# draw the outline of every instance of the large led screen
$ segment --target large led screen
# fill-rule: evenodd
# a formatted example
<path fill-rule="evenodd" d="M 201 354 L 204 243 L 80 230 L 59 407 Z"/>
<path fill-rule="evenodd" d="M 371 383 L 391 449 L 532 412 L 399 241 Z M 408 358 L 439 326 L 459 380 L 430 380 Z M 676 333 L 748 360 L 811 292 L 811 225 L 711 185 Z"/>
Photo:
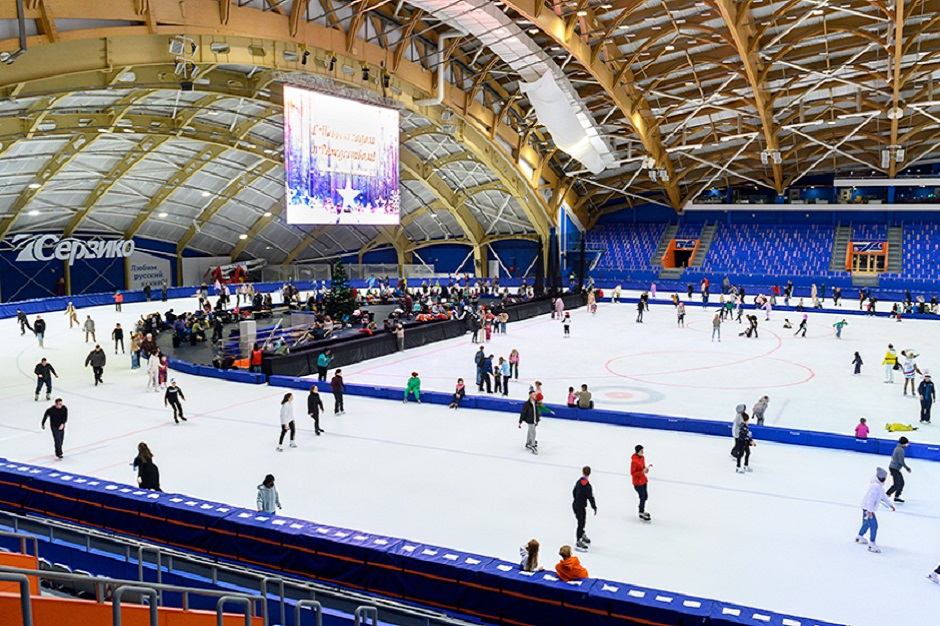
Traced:
<path fill-rule="evenodd" d="M 291 224 L 399 224 L 399 113 L 395 110 L 296 88 L 285 86 L 285 175 L 287 191 L 286 219 Z"/>

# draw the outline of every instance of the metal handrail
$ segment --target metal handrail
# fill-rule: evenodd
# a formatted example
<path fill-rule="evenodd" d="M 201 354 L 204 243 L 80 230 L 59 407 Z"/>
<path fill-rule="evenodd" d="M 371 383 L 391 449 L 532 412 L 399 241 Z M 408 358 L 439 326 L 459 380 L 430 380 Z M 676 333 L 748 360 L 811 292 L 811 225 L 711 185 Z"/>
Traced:
<path fill-rule="evenodd" d="M 17 582 L 20 589 L 20 605 L 21 617 L 23 626 L 33 626 L 31 607 L 31 600 L 29 584 L 29 580 L 27 576 L 23 574 L 11 572 L 0 572 L 0 581 Z"/>
<path fill-rule="evenodd" d="M 269 582 L 273 582 L 278 585 L 280 602 L 280 620 L 279 624 L 283 625 L 286 624 L 285 584 L 284 578 L 267 576 L 260 580 L 260 588 L 261 596 L 266 599 L 263 605 L 263 613 L 265 618 L 265 622 L 268 623 L 267 602 L 267 586 Z"/>
<path fill-rule="evenodd" d="M 112 598 L 123 594 L 125 590 L 142 591 L 152 598 L 152 606 L 155 611 L 157 607 L 157 594 L 163 591 L 182 594 L 184 610 L 188 610 L 188 595 L 193 594 L 217 598 L 243 598 L 252 604 L 266 601 L 262 596 L 228 591 L 187 587 L 158 583 L 150 583 L 109 578 L 105 577 L 91 577 L 72 573 L 37 570 L 0 566 L 0 576 L 6 574 L 57 580 L 86 582 L 93 581 L 98 589 L 104 586 L 110 586 L 114 588 Z M 103 601 L 103 594 L 96 594 L 98 603 Z M 120 626 L 120 622 L 116 622 L 116 626 Z"/>
<path fill-rule="evenodd" d="M 294 626 L 301 626 L 301 612 L 302 608 L 307 607 L 311 608 L 314 612 L 316 623 L 315 621 L 315 626 L 322 626 L 323 622 L 323 612 L 321 603 L 319 601 L 303 599 L 298 601 L 295 606 L 295 613 Z"/>
<path fill-rule="evenodd" d="M 244 607 L 244 622 L 245 626 L 252 626 L 252 602 L 246 597 L 230 595 L 226 595 L 219 598 L 217 602 L 216 609 L 217 626 L 224 626 L 224 616 L 223 609 L 226 602 L 234 602 L 240 604 Z"/>
<path fill-rule="evenodd" d="M 7 537 L 18 538 L 20 541 L 20 553 L 28 555 L 27 546 L 27 541 L 31 540 L 33 544 L 33 556 L 39 558 L 38 538 L 34 536 L 16 532 L 0 531 L 0 537 Z"/>
<path fill-rule="evenodd" d="M 287 588 L 311 595 L 315 601 L 319 595 L 345 602 L 369 602 L 394 614 L 399 613 L 415 617 L 427 624 L 432 620 L 437 623 L 458 626 L 467 626 L 469 622 L 425 608 L 397 603 L 393 600 L 366 596 L 351 590 L 310 580 L 295 580 L 288 577 L 282 577 Z M 18 532 L 21 523 L 40 525 L 48 529 L 48 537 L 50 541 L 60 541 L 55 536 L 54 531 L 64 531 L 84 536 L 86 540 L 86 548 L 90 549 L 90 537 L 120 546 L 127 562 L 132 562 L 132 549 L 141 545 L 150 546 L 148 542 L 128 537 L 118 538 L 111 534 L 94 529 L 32 515 L 22 515 L 0 510 L 0 519 L 7 518 L 11 521 L 5 524 Z M 210 558 L 169 548 L 162 548 L 162 553 L 175 561 L 197 565 L 210 569 L 213 584 L 217 583 L 219 571 L 253 578 L 259 581 L 268 575 L 244 565 L 220 562 Z M 48 572 L 42 572 L 43 576 L 49 578 Z"/>
<path fill-rule="evenodd" d="M 113 592 L 112 599 L 112 626 L 122 626 L 121 599 L 125 592 L 132 592 L 144 594 L 150 598 L 149 611 L 149 618 L 150 626 L 158 626 L 157 590 L 147 587 L 129 585 L 117 587 Z"/>
<path fill-rule="evenodd" d="M 157 583 L 162 585 L 162 550 L 158 547 L 146 545 L 139 545 L 137 550 L 138 572 L 138 581 L 144 583 L 144 563 L 143 556 L 146 551 L 153 551 L 156 556 L 156 567 Z M 162 606 L 162 592 L 158 592 L 158 604 Z"/>
<path fill-rule="evenodd" d="M 372 606 L 359 606 L 354 612 L 354 625 L 359 626 L 367 623 L 366 620 L 371 619 L 372 626 L 378 626 L 378 611 L 376 607 Z"/>

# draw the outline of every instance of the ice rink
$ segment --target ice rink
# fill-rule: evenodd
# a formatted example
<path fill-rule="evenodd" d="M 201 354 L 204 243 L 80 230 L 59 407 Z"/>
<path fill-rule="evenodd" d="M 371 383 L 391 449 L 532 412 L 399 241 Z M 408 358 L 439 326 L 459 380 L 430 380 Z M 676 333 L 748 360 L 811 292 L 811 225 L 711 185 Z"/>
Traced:
<path fill-rule="evenodd" d="M 101 387 L 82 364 L 91 346 L 62 313 L 49 314 L 45 349 L 39 349 L 31 333 L 21 337 L 14 319 L 0 323 L 6 366 L 0 374 L 0 393 L 6 409 L 0 417 L 0 456 L 133 483 L 132 461 L 138 441 L 147 441 L 161 470 L 163 489 L 253 507 L 257 486 L 266 473 L 274 473 L 286 515 L 517 560 L 518 547 L 533 537 L 542 542 L 542 565 L 553 568 L 559 545 L 575 543 L 570 491 L 584 464 L 591 464 L 599 514 L 587 520 L 592 552 L 580 556 L 591 575 L 859 626 L 921 623 L 940 608 L 940 590 L 924 578 L 940 561 L 940 465 L 912 459 L 904 506 L 880 512 L 879 556 L 852 543 L 861 519 L 860 502 L 877 465 L 887 466 L 888 458 L 759 442 L 752 456 L 753 474 L 734 473 L 730 439 L 545 419 L 539 430 L 540 456 L 528 454 L 514 415 L 348 397 L 345 416 L 333 417 L 328 396 L 322 437 L 314 437 L 302 393 L 295 398 L 299 448 L 275 452 L 281 389 L 175 375 L 186 396 L 187 424 L 175 425 L 160 393 L 147 393 L 144 369 L 131 371 L 129 355 L 114 356 L 109 336 L 116 320 L 128 329 L 143 311 L 186 308 L 180 300 L 168 305 L 157 303 L 79 310 L 80 320 L 91 312 L 109 357 Z M 635 304 L 602 305 L 597 316 L 575 310 L 571 339 L 562 339 L 561 325 L 545 317 L 513 324 L 487 346 L 497 356 L 520 350 L 523 378 L 511 386 L 511 397 L 522 398 L 526 384 L 541 378 L 548 401 L 563 403 L 568 386 L 587 382 L 601 407 L 731 420 L 735 404 L 771 395 L 768 423 L 850 433 L 860 414 L 869 417 L 875 435 L 884 436 L 884 421 L 917 422 L 917 402 L 901 397 L 901 383 L 882 384 L 885 344 L 918 350 L 920 368 L 940 367 L 937 323 L 849 317 L 842 341 L 833 338 L 832 315 L 812 313 L 806 340 L 781 330 L 784 314 L 774 312 L 770 323 L 761 322 L 759 340 L 738 338 L 739 325 L 725 324 L 721 343 L 709 341 L 711 314 L 689 306 L 686 329 L 676 329 L 672 307 L 653 305 L 643 324 L 635 324 Z M 426 389 L 451 390 L 458 375 L 472 383 L 474 347 L 466 337 L 345 368 L 347 382 L 403 386 L 410 371 L 419 370 Z M 53 461 L 51 435 L 38 427 L 47 401 L 33 402 L 33 366 L 45 355 L 60 373 L 53 386 L 70 410 L 63 461 Z M 636 443 L 644 444 L 650 464 L 650 525 L 637 520 L 628 460 Z M 936 427 L 907 434 L 915 441 L 940 441 Z M 862 378 L 852 377 L 850 360 L 857 349 L 865 361 Z"/>

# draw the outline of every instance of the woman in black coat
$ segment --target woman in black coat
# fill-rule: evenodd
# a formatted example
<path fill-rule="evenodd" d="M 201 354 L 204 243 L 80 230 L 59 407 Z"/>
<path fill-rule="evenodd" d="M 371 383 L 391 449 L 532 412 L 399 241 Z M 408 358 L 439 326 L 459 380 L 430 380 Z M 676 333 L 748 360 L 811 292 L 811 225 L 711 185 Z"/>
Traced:
<path fill-rule="evenodd" d="M 160 487 L 159 470 L 153 461 L 153 454 L 145 442 L 140 442 L 138 446 L 138 455 L 134 460 L 132 465 L 138 472 L 138 483 L 141 488 L 157 491 L 162 491 Z"/>

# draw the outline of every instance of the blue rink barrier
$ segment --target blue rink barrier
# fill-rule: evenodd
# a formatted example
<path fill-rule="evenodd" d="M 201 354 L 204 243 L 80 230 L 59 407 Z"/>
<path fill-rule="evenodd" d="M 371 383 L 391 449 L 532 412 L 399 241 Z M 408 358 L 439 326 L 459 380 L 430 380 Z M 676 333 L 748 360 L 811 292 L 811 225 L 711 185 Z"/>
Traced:
<path fill-rule="evenodd" d="M 249 372 L 244 370 L 237 370 L 233 369 L 225 370 L 218 369 L 210 366 L 198 365 L 172 358 L 168 358 L 168 366 L 173 370 L 192 375 L 206 377 L 251 384 L 264 384 L 266 381 L 266 376 L 262 373 Z"/>
<path fill-rule="evenodd" d="M 416 542 L 263 513 L 178 494 L 154 492 L 122 484 L 0 459 L 0 507 L 14 512 L 25 511 L 135 537 L 216 558 L 231 560 L 379 594 L 478 618 L 492 624 L 520 626 L 614 626 L 640 624 L 651 626 L 727 626 L 738 624 L 793 626 L 836 626 L 828 623 L 773 613 L 686 595 L 598 579 L 562 582 L 550 571 L 531 573 L 521 572 L 517 563 Z M 297 626 L 290 618 L 285 626 Z"/>
<path fill-rule="evenodd" d="M 598 409 L 581 410 L 561 405 L 545 404 L 554 414 L 543 417 L 631 427 L 675 431 L 731 438 L 731 422 Z M 853 436 L 784 427 L 751 425 L 751 430 L 757 440 L 811 447 L 851 451 L 881 455 L 890 455 L 896 444 L 896 439 L 857 439 Z M 522 401 L 499 397 L 467 395 L 460 404 L 460 408 L 475 408 L 516 414 L 520 412 Z M 346 395 L 402 400 L 404 388 L 374 387 L 356 384 L 346 384 Z M 332 393 L 328 383 L 305 378 L 273 375 L 268 378 L 268 385 L 307 390 L 315 383 L 322 393 Z M 940 461 L 940 445 L 915 443 L 911 442 L 906 452 L 908 457 L 932 461 Z M 422 403 L 449 405 L 453 394 L 441 392 L 421 392 Z M 899 432 L 897 436 L 906 435 L 910 439 L 917 435 Z"/>

